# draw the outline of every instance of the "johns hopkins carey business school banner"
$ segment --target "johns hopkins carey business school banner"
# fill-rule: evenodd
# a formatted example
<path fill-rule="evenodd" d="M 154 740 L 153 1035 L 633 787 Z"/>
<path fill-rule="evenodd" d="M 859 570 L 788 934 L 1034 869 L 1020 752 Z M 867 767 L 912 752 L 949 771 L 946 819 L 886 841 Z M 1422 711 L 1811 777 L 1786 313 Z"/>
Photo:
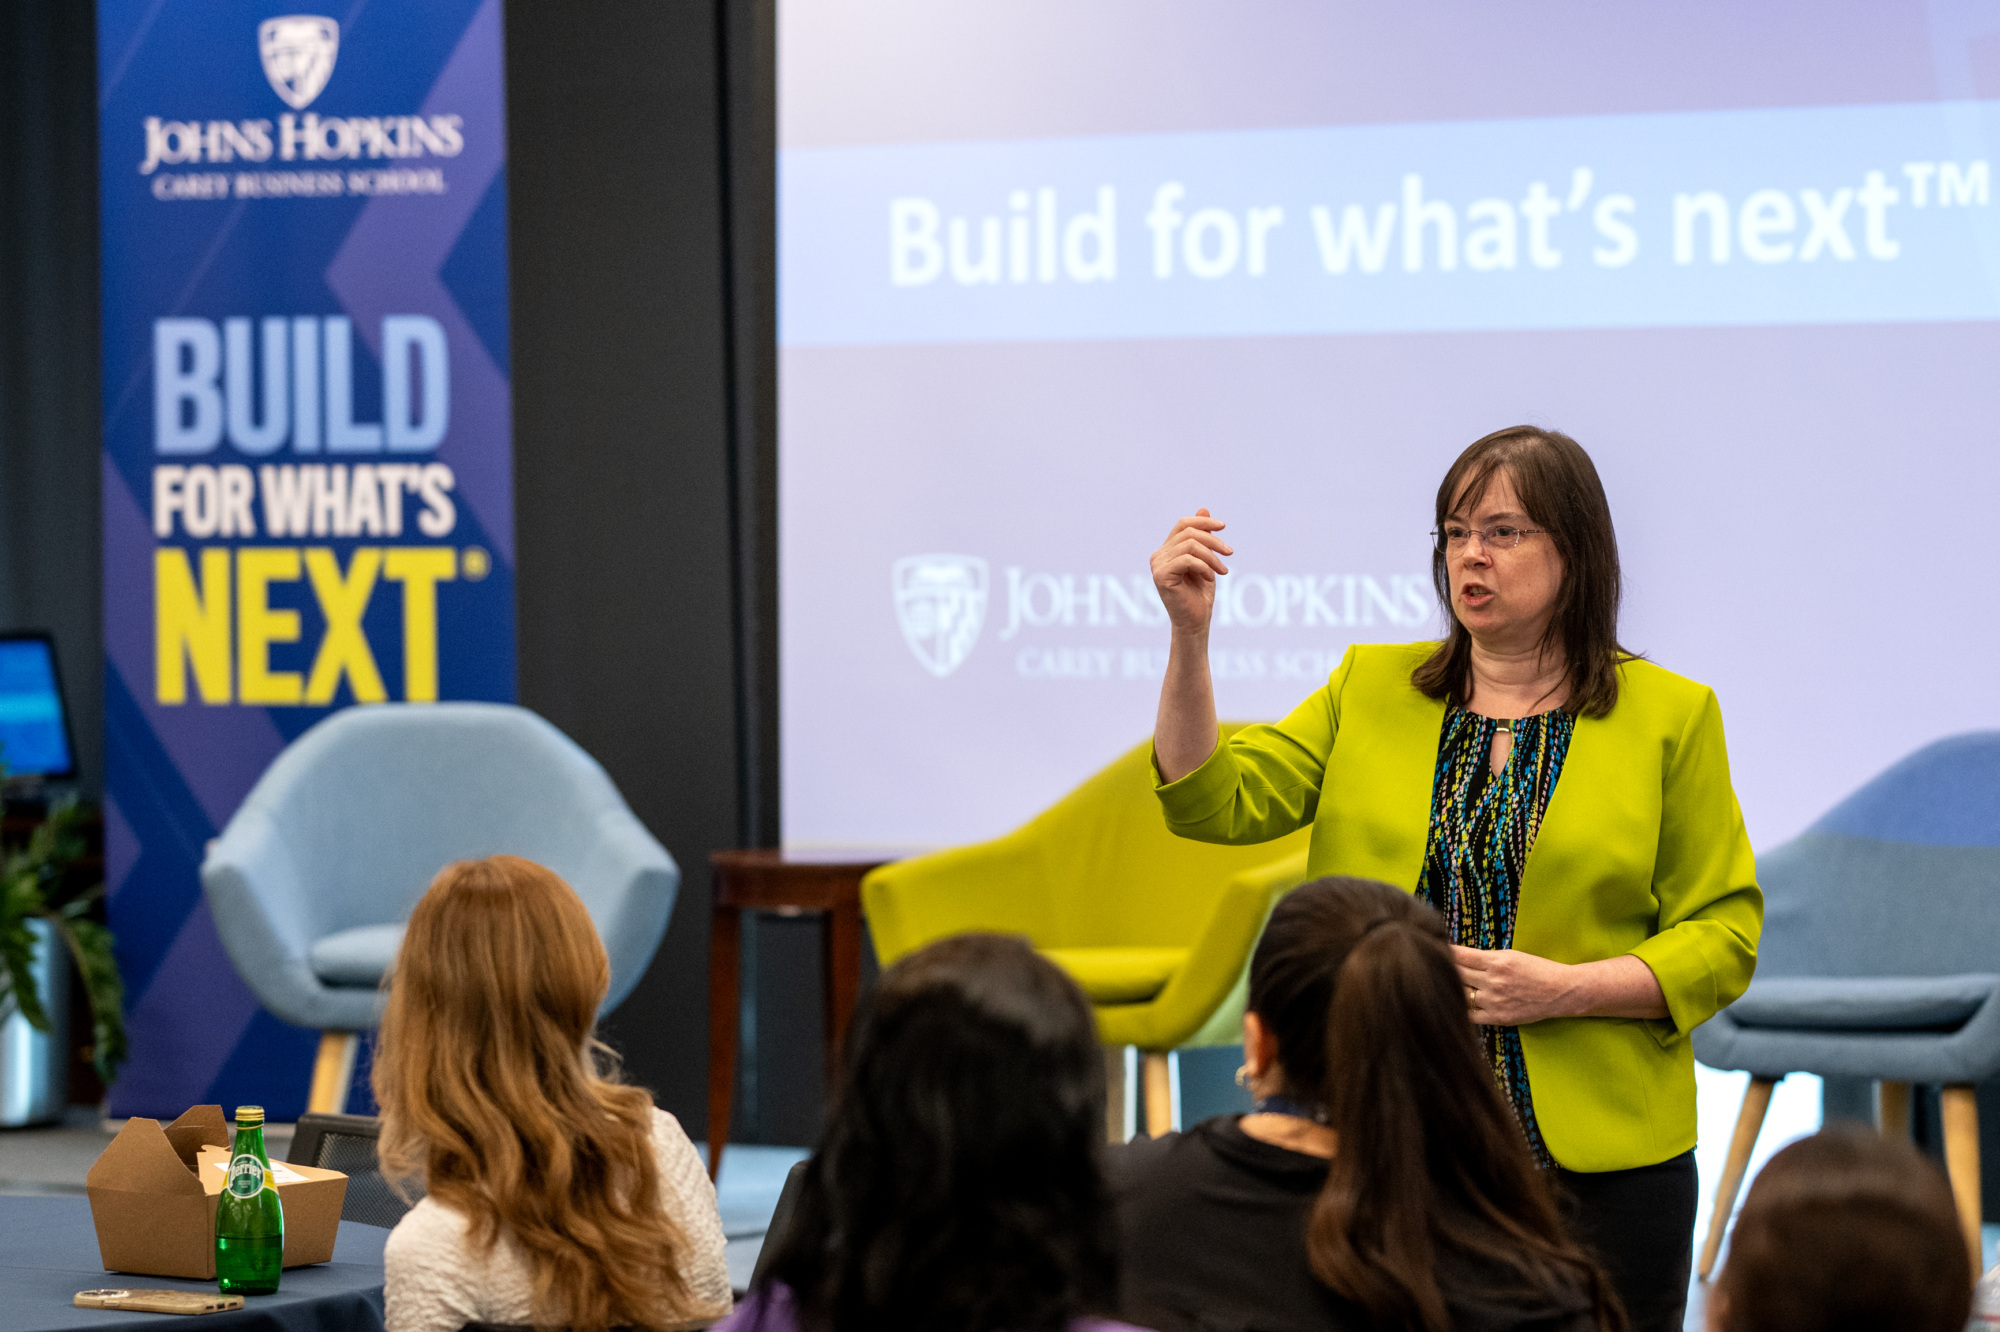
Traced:
<path fill-rule="evenodd" d="M 104 393 L 103 501 L 107 727 L 106 830 L 110 914 L 127 991 L 132 1056 L 111 1094 L 112 1115 L 172 1115 L 196 1102 L 262 1101 L 277 1120 L 303 1109 L 317 1037 L 264 1013 L 222 951 L 197 878 L 203 851 L 283 746 L 336 708 L 364 703 L 513 698 L 513 569 L 501 13 L 498 0 L 349 0 L 314 14 L 241 0 L 100 0 L 98 9 Z"/>

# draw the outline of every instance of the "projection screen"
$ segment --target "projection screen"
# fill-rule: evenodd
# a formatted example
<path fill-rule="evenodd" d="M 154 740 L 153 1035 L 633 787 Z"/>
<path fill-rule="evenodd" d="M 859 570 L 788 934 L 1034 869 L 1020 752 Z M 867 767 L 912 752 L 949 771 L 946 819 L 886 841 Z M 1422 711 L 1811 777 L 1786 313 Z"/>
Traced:
<path fill-rule="evenodd" d="M 2000 724 L 1990 673 L 2000 637 L 1982 587 L 2000 528 L 2000 236 L 1992 164 L 2000 99 L 2000 9 L 1966 0 L 1616 5 L 1548 0 L 1271 3 L 1266 0 L 782 0 L 780 7 L 780 449 L 783 825 L 788 844 L 947 845 L 1005 832 L 1150 732 L 1168 636 L 1146 561 L 1177 515 L 1212 508 L 1236 549 L 1211 653 L 1224 718 L 1274 719 L 1323 682 L 1349 643 L 1436 637 L 1426 538 L 1437 481 L 1460 448 L 1494 428 L 1526 421 L 1570 432 L 1592 452 L 1610 494 L 1625 563 L 1625 645 L 1718 691 L 1752 840 L 1768 849 L 1899 756 L 1938 736 Z"/>

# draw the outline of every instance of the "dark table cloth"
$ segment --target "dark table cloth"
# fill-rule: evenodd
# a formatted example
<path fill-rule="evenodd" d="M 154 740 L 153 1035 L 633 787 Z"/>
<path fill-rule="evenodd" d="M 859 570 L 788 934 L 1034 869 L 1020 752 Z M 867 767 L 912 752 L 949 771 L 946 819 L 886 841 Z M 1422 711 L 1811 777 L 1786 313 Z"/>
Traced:
<path fill-rule="evenodd" d="M 331 1263 L 285 1269 L 277 1295 L 247 1297 L 243 1310 L 194 1316 L 76 1308 L 71 1301 L 78 1291 L 101 1288 L 181 1289 L 214 1293 L 216 1283 L 104 1272 L 87 1198 L 79 1196 L 0 1196 L 0 1332 L 52 1332 L 86 1328 L 94 1332 L 347 1332 L 383 1332 L 384 1249 L 389 1230 L 341 1221 Z"/>

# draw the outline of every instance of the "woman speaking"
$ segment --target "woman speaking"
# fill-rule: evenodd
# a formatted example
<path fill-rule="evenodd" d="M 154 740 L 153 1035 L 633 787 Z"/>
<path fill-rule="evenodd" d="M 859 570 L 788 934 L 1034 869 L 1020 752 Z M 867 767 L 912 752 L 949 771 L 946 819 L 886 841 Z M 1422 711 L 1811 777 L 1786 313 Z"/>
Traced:
<path fill-rule="evenodd" d="M 1560 433 L 1516 426 L 1479 439 L 1454 462 L 1437 492 L 1432 574 L 1450 626 L 1442 643 L 1352 646 L 1326 684 L 1279 723 L 1247 727 L 1221 744 L 1206 647 L 1216 584 L 1233 552 L 1206 509 L 1178 523 L 1151 563 L 1173 632 L 1154 740 L 1160 799 L 1175 833 L 1204 841 L 1247 844 L 1312 826 L 1308 874 L 1376 878 L 1407 887 L 1444 915 L 1483 1051 L 1535 1157 L 1557 1175 L 1579 1237 L 1601 1257 L 1636 1329 L 1679 1328 L 1689 1275 L 1696 1204 L 1696 1093 L 1688 1033 L 1748 986 L 1763 914 L 1751 851 L 1729 777 L 1721 718 L 1713 691 L 1628 654 L 1616 640 L 1621 578 L 1611 513 L 1593 463 L 1576 442 Z"/>

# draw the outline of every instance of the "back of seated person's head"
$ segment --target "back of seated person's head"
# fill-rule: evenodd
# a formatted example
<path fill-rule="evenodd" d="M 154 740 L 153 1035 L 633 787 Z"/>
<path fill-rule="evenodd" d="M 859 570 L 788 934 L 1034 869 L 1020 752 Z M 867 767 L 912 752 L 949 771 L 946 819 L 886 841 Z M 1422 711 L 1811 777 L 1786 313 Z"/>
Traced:
<path fill-rule="evenodd" d="M 1959 1332 L 1968 1319 L 1973 1271 L 1944 1175 L 1907 1141 L 1893 1141 L 1861 1126 L 1842 1126 L 1796 1142 L 1776 1153 L 1757 1176 L 1735 1221 L 1726 1265 L 1709 1298 L 1709 1327 L 1718 1332 Z"/>
<path fill-rule="evenodd" d="M 798 1207 L 768 1278 L 789 1288 L 803 1325 L 809 1328 L 1043 1332 L 1112 1305 L 1115 1257 L 1109 1204 L 1097 1171 L 1103 1126 L 1103 1068 L 1094 1015 L 1080 990 L 1063 972 L 1015 937 L 974 934 L 944 939 L 888 967 L 857 1013 L 846 1043 L 844 1075 L 817 1150 L 804 1175 Z"/>
<path fill-rule="evenodd" d="M 382 1116 L 380 1151 L 386 1174 L 421 1179 L 429 1197 L 463 1214 L 481 1252 L 507 1234 L 522 1248 L 533 1277 L 538 1324 L 585 1330 L 660 1323 L 662 1309 L 682 1308 L 687 1292 L 676 1261 L 686 1243 L 663 1212 L 648 1093 L 608 1080 L 608 1051 L 595 1040 L 595 1018 L 609 986 L 608 960 L 587 908 L 554 871 L 515 856 L 497 856 L 447 865 L 412 912 L 390 981 L 371 1077 Z"/>
<path fill-rule="evenodd" d="M 1303 885 L 1279 901 L 1253 956 L 1247 1006 L 1274 1037 L 1287 1096 L 1320 1109 L 1338 1144 L 1308 1228 L 1307 1249 L 1314 1272 L 1330 1288 L 1367 1309 L 1376 1328 L 1442 1332 L 1452 1326 L 1447 1297 L 1468 1294 L 1488 1304 L 1594 1305 L 1600 1327 L 1621 1328 L 1624 1321 L 1603 1274 L 1563 1232 L 1549 1182 L 1532 1162 L 1521 1131 L 1480 1052 L 1442 920 L 1433 909 L 1389 884 L 1334 876 Z M 1478 1291 L 1448 1290 L 1452 1271 L 1477 1273 Z"/>

